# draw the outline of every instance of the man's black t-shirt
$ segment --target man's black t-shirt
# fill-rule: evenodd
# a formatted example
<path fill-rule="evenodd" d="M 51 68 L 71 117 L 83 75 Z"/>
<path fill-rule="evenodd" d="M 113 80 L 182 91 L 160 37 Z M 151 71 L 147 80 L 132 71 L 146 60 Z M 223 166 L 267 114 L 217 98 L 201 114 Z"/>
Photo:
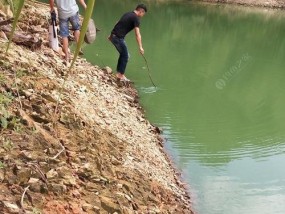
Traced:
<path fill-rule="evenodd" d="M 129 32 L 135 28 L 135 27 L 139 27 L 140 23 L 139 19 L 135 13 L 133 12 L 129 12 L 124 14 L 115 26 L 113 30 L 112 29 L 112 34 L 113 34 L 120 38 L 124 38 L 128 32 Z"/>

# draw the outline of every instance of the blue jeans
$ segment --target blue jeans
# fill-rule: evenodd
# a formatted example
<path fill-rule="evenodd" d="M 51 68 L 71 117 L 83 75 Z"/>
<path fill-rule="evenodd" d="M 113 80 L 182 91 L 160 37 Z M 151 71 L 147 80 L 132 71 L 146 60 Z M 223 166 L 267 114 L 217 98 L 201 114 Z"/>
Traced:
<path fill-rule="evenodd" d="M 118 62 L 117 65 L 117 72 L 124 74 L 125 72 L 126 67 L 128 62 L 129 56 L 129 54 L 127 48 L 126 43 L 124 39 L 125 38 L 119 38 L 116 36 L 112 34 L 111 37 L 111 41 L 116 48 L 120 55 L 119 56 Z"/>
<path fill-rule="evenodd" d="M 75 30 L 80 30 L 80 22 L 78 13 L 74 14 L 76 15 L 70 17 L 66 19 L 59 19 L 60 33 L 61 36 L 64 37 L 68 37 L 69 35 L 69 22 L 70 22 L 72 26 L 72 30 L 77 31 Z"/>

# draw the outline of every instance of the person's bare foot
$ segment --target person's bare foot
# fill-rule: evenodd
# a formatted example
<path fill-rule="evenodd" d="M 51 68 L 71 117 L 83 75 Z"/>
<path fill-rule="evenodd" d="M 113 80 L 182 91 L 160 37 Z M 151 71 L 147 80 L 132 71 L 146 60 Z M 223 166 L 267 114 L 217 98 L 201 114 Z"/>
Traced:
<path fill-rule="evenodd" d="M 130 82 L 130 81 L 125 75 L 118 72 L 116 75 L 117 79 L 121 81 L 123 81 Z"/>
<path fill-rule="evenodd" d="M 121 79 L 124 75 L 118 72 L 116 75 L 117 78 Z"/>
<path fill-rule="evenodd" d="M 70 61 L 70 57 L 68 53 L 67 55 L 65 55 L 63 62 L 64 65 L 69 66 Z"/>

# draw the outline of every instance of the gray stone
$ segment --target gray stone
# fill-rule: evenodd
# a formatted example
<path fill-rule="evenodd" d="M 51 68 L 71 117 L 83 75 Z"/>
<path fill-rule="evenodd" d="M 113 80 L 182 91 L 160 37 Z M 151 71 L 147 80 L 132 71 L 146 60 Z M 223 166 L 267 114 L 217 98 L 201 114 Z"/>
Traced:
<path fill-rule="evenodd" d="M 20 212 L 20 208 L 15 204 L 10 202 L 4 201 L 3 203 L 5 208 L 6 207 L 9 211 L 11 213 L 19 213 Z"/>
<path fill-rule="evenodd" d="M 58 176 L 58 173 L 53 169 L 52 169 L 46 173 L 46 177 L 49 179 L 54 178 Z"/>
<path fill-rule="evenodd" d="M 102 70 L 109 74 L 112 74 L 112 69 L 109 67 L 107 66 L 102 69 Z"/>
<path fill-rule="evenodd" d="M 63 184 L 50 184 L 49 186 L 49 190 L 53 191 L 55 193 L 60 193 L 58 194 L 66 193 L 67 189 L 67 187 Z"/>
<path fill-rule="evenodd" d="M 94 207 L 90 204 L 86 203 L 85 202 L 82 206 L 83 211 L 88 212 L 89 210 L 89 212 L 94 210 Z"/>

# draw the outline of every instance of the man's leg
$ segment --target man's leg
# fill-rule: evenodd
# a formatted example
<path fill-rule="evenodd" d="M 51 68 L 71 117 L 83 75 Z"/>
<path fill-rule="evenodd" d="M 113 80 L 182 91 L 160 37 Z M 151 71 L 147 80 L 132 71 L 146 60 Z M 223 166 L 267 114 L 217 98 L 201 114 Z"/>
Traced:
<path fill-rule="evenodd" d="M 80 33 L 80 31 L 79 30 L 75 30 L 74 33 L 74 37 L 77 44 L 79 39 Z"/>
<path fill-rule="evenodd" d="M 118 60 L 117 71 L 117 77 L 123 80 L 123 79 L 127 79 L 124 74 L 125 74 L 125 72 L 129 57 L 129 55 L 125 40 L 124 39 L 120 39 L 120 48 L 121 46 L 120 56 Z"/>
<path fill-rule="evenodd" d="M 65 60 L 68 61 L 69 59 L 68 44 L 69 28 L 68 23 L 68 19 L 59 19 L 60 33 L 60 34 L 63 39 L 63 51 L 65 54 Z"/>
<path fill-rule="evenodd" d="M 128 62 L 128 53 L 124 51 L 121 53 L 120 54 L 117 65 L 117 72 L 116 76 L 120 79 L 127 79 L 124 74 L 125 74 L 125 70 Z"/>
<path fill-rule="evenodd" d="M 76 43 L 78 43 L 80 34 L 80 31 L 79 30 L 75 30 L 74 32 L 74 36 Z M 79 54 L 79 55 L 83 55 L 83 52 L 81 48 L 80 47 Z"/>
<path fill-rule="evenodd" d="M 117 78 L 122 79 L 126 79 L 125 75 L 124 75 L 128 60 L 129 57 L 127 47 L 125 42 L 124 39 L 121 39 L 115 36 L 116 35 L 111 35 L 110 39 L 113 44 L 116 48 L 120 55 L 118 60 L 117 67 L 117 75 L 116 73 Z"/>
<path fill-rule="evenodd" d="M 70 16 L 70 21 L 72 25 L 72 27 L 74 31 L 74 36 L 76 43 L 78 43 L 80 34 L 80 22 L 78 12 L 77 14 L 71 17 Z M 82 55 L 83 53 L 80 48 L 80 53 L 78 54 Z"/>
<path fill-rule="evenodd" d="M 69 44 L 68 39 L 68 37 L 64 37 L 62 38 L 63 42 L 63 51 L 65 54 L 65 59 L 68 63 L 70 57 L 69 55 L 68 46 L 68 42 Z"/>

